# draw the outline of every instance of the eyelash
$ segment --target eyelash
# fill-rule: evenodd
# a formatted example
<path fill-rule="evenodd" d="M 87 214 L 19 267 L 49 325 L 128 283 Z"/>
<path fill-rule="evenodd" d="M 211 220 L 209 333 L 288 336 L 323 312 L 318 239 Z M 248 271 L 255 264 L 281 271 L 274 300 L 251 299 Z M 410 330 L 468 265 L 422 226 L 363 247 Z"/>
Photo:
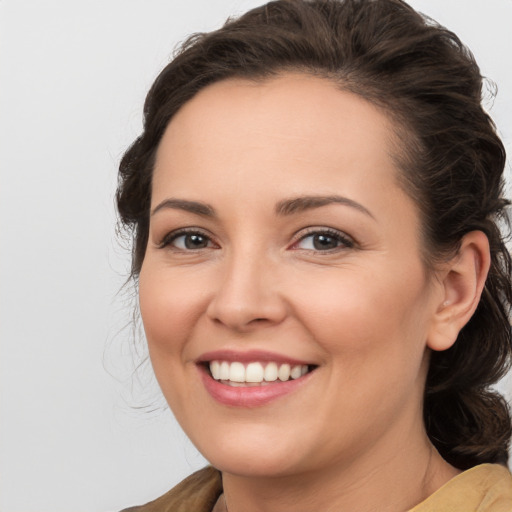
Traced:
<path fill-rule="evenodd" d="M 339 250 L 354 248 L 355 242 L 351 238 L 339 231 L 329 228 L 309 228 L 306 232 L 301 235 L 299 239 L 292 244 L 291 249 L 300 250 L 329 253 Z M 203 238 L 209 244 L 215 244 L 210 236 L 202 231 L 194 228 L 188 229 L 181 229 L 177 231 L 169 233 L 158 243 L 158 248 L 161 249 L 171 246 L 178 238 L 190 235 L 195 235 Z M 296 246 L 309 237 L 322 236 L 322 235 L 335 240 L 338 244 L 336 247 L 323 250 L 319 249 L 302 249 Z M 202 247 L 195 249 L 186 249 L 175 247 L 172 249 L 180 251 L 199 251 L 210 247 Z"/>
<path fill-rule="evenodd" d="M 354 240 L 343 233 L 337 230 L 330 228 L 309 228 L 306 233 L 301 235 L 297 241 L 293 243 L 292 248 L 297 246 L 301 242 L 310 237 L 322 235 L 335 240 L 338 244 L 336 247 L 324 250 L 316 249 L 315 252 L 319 252 L 330 253 L 339 250 L 354 248 L 355 244 Z M 313 249 L 302 249 L 297 247 L 295 250 L 315 250 Z"/>
<path fill-rule="evenodd" d="M 158 244 L 158 248 L 161 249 L 171 246 L 178 238 L 183 237 L 189 235 L 196 235 L 201 237 L 205 239 L 209 243 L 214 243 L 209 235 L 199 230 L 194 228 L 188 229 L 182 229 L 166 234 L 163 238 Z M 173 249 L 180 251 L 185 251 L 188 249 L 181 249 L 182 248 L 173 247 Z M 189 249 L 187 250 L 191 251 L 204 249 L 203 247 L 198 249 Z"/>

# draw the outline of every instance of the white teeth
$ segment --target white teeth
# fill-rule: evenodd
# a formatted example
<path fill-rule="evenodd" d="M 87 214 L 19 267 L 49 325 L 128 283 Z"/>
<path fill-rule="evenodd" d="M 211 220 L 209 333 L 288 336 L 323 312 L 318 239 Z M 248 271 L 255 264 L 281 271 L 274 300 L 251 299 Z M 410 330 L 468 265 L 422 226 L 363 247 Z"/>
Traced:
<path fill-rule="evenodd" d="M 219 361 L 212 361 L 210 364 L 210 370 L 214 379 L 219 380 L 220 378 L 220 365 Z"/>
<path fill-rule="evenodd" d="M 219 380 L 229 380 L 230 370 L 230 366 L 228 362 L 224 361 L 220 363 L 220 373 Z"/>
<path fill-rule="evenodd" d="M 245 382 L 245 368 L 243 364 L 239 362 L 234 362 L 230 364 L 229 376 L 229 380 L 233 382 Z"/>
<path fill-rule="evenodd" d="M 265 381 L 269 382 L 273 382 L 277 380 L 278 374 L 278 366 L 276 363 L 272 362 L 266 365 L 264 372 L 264 377 Z"/>
<path fill-rule="evenodd" d="M 279 367 L 278 374 L 279 380 L 284 381 L 285 381 L 289 380 L 290 376 L 290 365 L 288 364 L 283 364 Z"/>
<path fill-rule="evenodd" d="M 250 363 L 247 365 L 246 372 L 245 381 L 249 383 L 261 383 L 264 379 L 264 371 L 263 367 L 260 363 L 256 362 L 254 363 Z"/>
<path fill-rule="evenodd" d="M 275 362 L 264 363 L 258 362 L 251 362 L 246 366 L 240 362 L 231 362 L 214 360 L 210 362 L 209 366 L 212 377 L 216 380 L 226 381 L 232 385 L 262 385 L 279 380 L 283 382 L 293 379 L 297 379 L 308 373 L 308 365 L 296 365 L 292 366 L 286 363 L 280 365 Z"/>
<path fill-rule="evenodd" d="M 290 376 L 292 379 L 296 379 L 300 377 L 302 375 L 301 372 L 301 365 L 297 365 L 292 367 L 290 372 Z"/>

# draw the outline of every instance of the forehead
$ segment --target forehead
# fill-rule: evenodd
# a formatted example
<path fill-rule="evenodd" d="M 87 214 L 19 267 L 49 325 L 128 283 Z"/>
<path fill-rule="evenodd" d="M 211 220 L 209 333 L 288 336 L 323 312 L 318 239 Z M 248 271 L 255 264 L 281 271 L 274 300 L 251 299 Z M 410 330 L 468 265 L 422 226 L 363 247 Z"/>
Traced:
<path fill-rule="evenodd" d="M 253 179 L 255 185 L 262 185 L 265 176 L 275 181 L 284 180 L 289 188 L 307 186 L 308 179 L 317 187 L 326 186 L 343 177 L 343 186 L 349 189 L 355 185 L 373 182 L 384 174 L 388 185 L 396 183 L 397 168 L 392 153 L 395 135 L 393 123 L 382 111 L 359 96 L 341 89 L 329 80 L 302 74 L 287 74 L 259 82 L 239 79 L 231 79 L 215 83 L 203 89 L 180 109 L 168 125 L 158 149 L 153 184 L 155 196 L 159 196 L 160 187 L 171 182 L 174 189 L 185 188 L 184 192 L 190 192 L 188 185 L 192 182 L 216 186 L 228 186 L 228 182 L 238 181 L 239 186 L 248 185 Z"/>
<path fill-rule="evenodd" d="M 395 130 L 393 124 L 383 111 L 361 97 L 345 90 L 331 80 L 300 73 L 290 73 L 264 80 L 230 79 L 217 82 L 202 89 L 190 100 L 182 106 L 172 119 L 166 131 L 167 138 L 193 133 L 198 142 L 211 137 L 210 121 L 217 121 L 219 126 L 230 132 L 232 137 L 236 135 L 246 135 L 249 130 L 265 129 L 290 136 L 315 138 L 330 133 L 332 129 L 340 128 L 339 122 L 348 121 L 352 124 L 351 129 L 353 136 L 366 139 L 369 145 L 375 146 L 389 143 Z M 336 136 L 347 138 L 351 134 L 344 130 L 337 132 Z"/>

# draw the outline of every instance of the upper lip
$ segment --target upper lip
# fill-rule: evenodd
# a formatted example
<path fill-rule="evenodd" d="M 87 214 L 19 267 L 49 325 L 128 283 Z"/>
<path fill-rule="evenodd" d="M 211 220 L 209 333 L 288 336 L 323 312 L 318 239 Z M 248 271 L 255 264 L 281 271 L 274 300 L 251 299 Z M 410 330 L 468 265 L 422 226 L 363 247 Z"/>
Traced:
<path fill-rule="evenodd" d="M 291 365 L 308 365 L 315 364 L 310 361 L 303 360 L 288 356 L 267 351 L 261 350 L 235 351 L 233 350 L 214 350 L 202 354 L 197 359 L 197 364 L 210 362 L 215 360 L 219 361 L 238 362 L 246 363 L 255 362 L 274 362 L 282 364 L 287 363 Z"/>

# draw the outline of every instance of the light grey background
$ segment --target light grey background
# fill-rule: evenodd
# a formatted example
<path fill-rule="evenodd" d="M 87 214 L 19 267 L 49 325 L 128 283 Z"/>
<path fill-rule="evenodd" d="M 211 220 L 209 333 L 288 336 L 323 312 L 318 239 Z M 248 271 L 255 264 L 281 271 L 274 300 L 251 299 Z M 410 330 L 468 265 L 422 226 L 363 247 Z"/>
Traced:
<path fill-rule="evenodd" d="M 128 293 L 117 294 L 128 268 L 128 256 L 116 241 L 113 200 L 119 156 L 140 131 L 142 102 L 147 89 L 179 41 L 192 32 L 217 28 L 228 16 L 262 3 L 256 0 L 87 0 L 0 0 L 0 227 L 1 233 L 0 308 L 0 512 L 105 512 L 144 502 L 159 495 L 205 462 L 190 445 L 164 406 L 147 366 L 132 379 L 133 361 L 138 360 L 130 329 L 122 327 L 131 320 Z M 410 3 L 454 30 L 472 48 L 484 73 L 498 84 L 499 94 L 491 110 L 510 153 L 512 144 L 512 0 L 415 0 Z M 510 396 L 510 380 L 500 385 Z M 131 406 L 150 405 L 138 410 Z"/>

